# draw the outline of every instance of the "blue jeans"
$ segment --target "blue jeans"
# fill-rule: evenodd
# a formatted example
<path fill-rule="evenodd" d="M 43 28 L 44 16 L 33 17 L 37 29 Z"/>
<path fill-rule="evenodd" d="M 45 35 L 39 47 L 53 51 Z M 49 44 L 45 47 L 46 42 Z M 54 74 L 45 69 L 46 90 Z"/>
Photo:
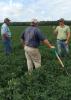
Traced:
<path fill-rule="evenodd" d="M 68 44 L 65 43 L 65 41 L 59 40 L 57 40 L 57 44 L 58 54 L 61 56 L 68 55 L 69 53 L 69 49 Z"/>
<path fill-rule="evenodd" d="M 5 52 L 6 55 L 9 55 L 12 51 L 11 39 L 9 38 L 4 40 L 3 41 Z"/>

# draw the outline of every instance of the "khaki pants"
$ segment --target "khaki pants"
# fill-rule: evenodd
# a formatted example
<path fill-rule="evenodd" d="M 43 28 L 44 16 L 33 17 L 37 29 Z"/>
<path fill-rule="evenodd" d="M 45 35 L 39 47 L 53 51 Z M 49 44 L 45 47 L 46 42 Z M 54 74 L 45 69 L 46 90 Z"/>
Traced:
<path fill-rule="evenodd" d="M 25 54 L 27 61 L 28 70 L 30 73 L 33 69 L 33 67 L 37 68 L 41 67 L 41 56 L 39 50 L 36 48 L 34 48 L 26 46 L 24 47 L 25 53 Z"/>

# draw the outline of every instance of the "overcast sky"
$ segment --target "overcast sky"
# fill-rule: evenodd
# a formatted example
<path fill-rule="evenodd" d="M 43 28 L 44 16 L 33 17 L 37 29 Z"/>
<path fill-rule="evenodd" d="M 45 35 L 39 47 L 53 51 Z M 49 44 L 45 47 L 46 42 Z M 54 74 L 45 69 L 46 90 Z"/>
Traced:
<path fill-rule="evenodd" d="M 58 20 L 60 18 L 65 18 L 67 20 L 71 20 L 71 0 L 0 0 L 0 21 L 3 21 L 4 18 L 7 17 L 11 19 L 13 21 L 29 21 L 33 18 L 37 18 L 39 20 Z"/>

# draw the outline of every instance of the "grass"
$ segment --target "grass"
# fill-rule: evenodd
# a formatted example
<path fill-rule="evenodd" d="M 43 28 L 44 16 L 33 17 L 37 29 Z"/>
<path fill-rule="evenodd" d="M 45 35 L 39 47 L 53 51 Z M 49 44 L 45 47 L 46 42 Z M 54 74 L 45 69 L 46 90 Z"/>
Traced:
<path fill-rule="evenodd" d="M 13 53 L 8 57 L 4 55 L 2 42 L 0 37 L 0 71 L 0 100 L 71 100 L 71 76 L 67 76 L 63 71 L 61 68 L 61 66 L 58 61 L 56 57 L 52 53 L 48 47 L 41 45 L 39 48 L 40 52 L 42 56 L 42 67 L 39 69 L 33 71 L 31 76 L 27 74 L 26 76 L 25 73 L 26 71 L 27 73 L 27 68 L 26 61 L 23 48 L 22 47 L 20 41 L 20 37 L 22 32 L 23 32 L 26 27 L 24 26 L 12 26 L 10 28 L 12 32 L 12 39 Z M 54 34 L 53 33 L 53 28 L 50 26 L 42 26 L 40 27 L 39 27 L 46 36 L 51 43 L 55 45 L 56 45 L 56 38 Z M 65 67 L 70 74 L 71 74 L 71 54 L 70 56 L 63 59 L 62 58 L 64 65 L 65 63 Z M 71 53 L 71 40 L 69 45 L 70 47 L 70 55 Z"/>

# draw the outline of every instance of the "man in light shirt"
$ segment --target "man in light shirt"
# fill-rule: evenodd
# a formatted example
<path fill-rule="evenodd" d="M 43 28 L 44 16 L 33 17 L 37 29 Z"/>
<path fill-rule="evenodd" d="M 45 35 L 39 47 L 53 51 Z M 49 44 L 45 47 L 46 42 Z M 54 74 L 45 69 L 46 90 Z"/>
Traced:
<path fill-rule="evenodd" d="M 70 36 L 70 30 L 69 26 L 65 25 L 64 20 L 62 17 L 59 21 L 59 26 L 57 26 L 54 32 L 57 34 L 57 44 L 58 54 L 61 56 L 63 56 L 67 54 L 68 56 L 69 54 L 69 47 L 68 47 Z M 64 52 L 61 51 L 64 50 Z M 62 53 L 66 52 L 65 53 L 65 54 Z"/>
<path fill-rule="evenodd" d="M 10 21 L 7 17 L 6 19 L 5 17 L 3 25 L 1 27 L 1 35 L 4 46 L 5 50 L 5 54 L 8 55 L 10 54 L 12 50 L 11 39 L 11 34 L 10 30 L 8 26 L 10 25 Z"/>

